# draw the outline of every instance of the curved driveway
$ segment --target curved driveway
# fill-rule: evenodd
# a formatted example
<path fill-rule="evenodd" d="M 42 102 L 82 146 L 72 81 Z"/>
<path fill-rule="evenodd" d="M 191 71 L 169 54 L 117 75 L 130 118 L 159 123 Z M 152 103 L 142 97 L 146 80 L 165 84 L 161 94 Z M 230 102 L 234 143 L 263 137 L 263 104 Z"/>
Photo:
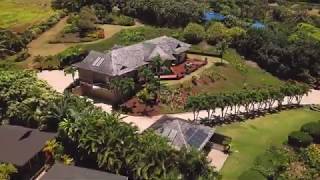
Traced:
<path fill-rule="evenodd" d="M 63 92 L 65 88 L 73 82 L 71 75 L 67 75 L 65 76 L 63 71 L 57 70 L 53 71 L 43 71 L 37 74 L 39 79 L 46 81 L 52 88 L 61 93 Z M 136 116 L 122 115 L 124 121 L 128 123 L 132 123 L 138 127 L 141 132 L 148 128 L 151 125 L 159 119 L 162 115 L 150 117 L 144 116 Z M 320 91 L 318 90 L 312 90 L 307 96 L 303 97 L 302 101 L 301 103 L 306 105 L 307 104 L 320 104 Z M 191 112 L 184 112 L 186 113 L 170 114 L 170 116 L 172 116 L 177 117 L 185 119 L 193 119 L 193 113 Z M 110 105 L 102 103 L 96 103 L 95 106 L 100 107 L 107 112 L 112 112 L 112 109 Z M 207 112 L 202 110 L 199 114 L 199 118 L 203 117 L 207 117 Z M 219 109 L 217 109 L 215 114 L 219 116 Z"/>

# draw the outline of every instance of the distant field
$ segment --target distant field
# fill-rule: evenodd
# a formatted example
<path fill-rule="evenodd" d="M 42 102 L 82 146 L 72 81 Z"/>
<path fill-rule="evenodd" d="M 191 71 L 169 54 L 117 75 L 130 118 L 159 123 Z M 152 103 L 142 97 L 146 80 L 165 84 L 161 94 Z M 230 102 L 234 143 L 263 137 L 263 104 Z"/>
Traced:
<path fill-rule="evenodd" d="M 51 0 L 0 0 L 0 27 L 3 28 L 8 28 L 15 31 L 20 32 L 24 30 L 28 27 L 36 23 L 37 23 L 53 14 L 53 10 L 51 8 Z"/>

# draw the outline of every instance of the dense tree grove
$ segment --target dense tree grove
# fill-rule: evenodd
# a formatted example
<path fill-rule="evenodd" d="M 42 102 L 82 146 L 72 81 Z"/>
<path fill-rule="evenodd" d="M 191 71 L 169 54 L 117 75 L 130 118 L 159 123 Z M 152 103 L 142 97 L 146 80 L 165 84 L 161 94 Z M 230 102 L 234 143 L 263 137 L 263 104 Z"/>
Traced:
<path fill-rule="evenodd" d="M 268 8 L 268 0 L 219 0 L 221 1 L 213 0 L 209 0 L 209 3 L 212 8 L 217 12 L 219 12 L 226 15 L 231 15 L 243 18 L 247 18 L 262 19 L 265 17 L 267 8 Z"/>
<path fill-rule="evenodd" d="M 112 8 L 115 6 L 119 7 L 123 14 L 127 14 L 153 24 L 161 25 L 178 26 L 185 25 L 190 22 L 200 22 L 204 11 L 204 5 L 198 1 L 192 0 L 165 0 L 167 1 L 159 0 L 128 0 L 124 1 L 116 0 L 96 0 L 92 1 L 80 0 L 54 0 L 52 4 L 54 8 L 61 9 L 67 8 L 70 11 L 77 11 L 79 12 L 82 7 L 87 6 L 93 6 L 97 13 L 97 16 L 104 19 L 107 13 L 112 11 Z"/>
<path fill-rule="evenodd" d="M 314 83 L 319 81 L 320 75 L 320 41 L 318 41 L 306 34 L 301 34 L 302 37 L 292 41 L 290 41 L 287 35 L 283 31 L 275 29 L 268 29 L 262 30 L 250 29 L 244 37 L 238 40 L 234 45 L 239 51 L 247 57 L 256 61 L 260 66 L 282 78 L 288 79 L 290 78 L 309 83 Z"/>
<path fill-rule="evenodd" d="M 163 25 L 178 26 L 185 25 L 190 22 L 200 22 L 203 15 L 204 9 L 204 5 L 198 1 L 192 0 L 165 0 L 167 1 L 159 0 L 128 0 L 124 11 L 129 14 L 137 17 L 146 21 L 154 24 Z"/>
<path fill-rule="evenodd" d="M 219 118 L 220 120 L 224 120 L 227 115 L 239 116 L 242 113 L 249 115 L 250 113 L 257 112 L 259 113 L 266 110 L 270 111 L 276 107 L 281 109 L 284 104 L 292 105 L 295 103 L 299 105 L 303 96 L 308 93 L 309 89 L 307 85 L 301 84 L 294 84 L 288 83 L 278 88 L 272 88 L 253 90 L 248 90 L 231 93 L 227 93 L 214 95 L 203 94 L 196 96 L 190 96 L 187 101 L 186 107 L 185 108 L 193 111 L 194 115 L 194 119 L 197 121 L 199 112 L 203 110 L 207 111 L 209 120 L 215 118 L 215 109 L 220 109 L 221 111 Z"/>
<path fill-rule="evenodd" d="M 66 154 L 73 158 L 76 164 L 89 166 L 95 168 L 121 174 L 133 179 L 217 179 L 218 175 L 209 165 L 205 155 L 201 152 L 194 150 L 189 151 L 185 149 L 178 151 L 170 146 L 165 139 L 150 131 L 139 135 L 137 128 L 123 122 L 118 114 L 111 114 L 105 113 L 102 109 L 95 107 L 92 103 L 85 99 L 67 94 L 63 96 L 56 93 L 49 88 L 46 83 L 37 80 L 34 73 L 26 71 L 0 71 L 0 103 L 1 121 L 8 119 L 10 124 L 16 124 L 35 128 L 38 127 L 44 130 L 56 131 L 58 127 L 59 136 L 58 140 L 64 147 Z"/>

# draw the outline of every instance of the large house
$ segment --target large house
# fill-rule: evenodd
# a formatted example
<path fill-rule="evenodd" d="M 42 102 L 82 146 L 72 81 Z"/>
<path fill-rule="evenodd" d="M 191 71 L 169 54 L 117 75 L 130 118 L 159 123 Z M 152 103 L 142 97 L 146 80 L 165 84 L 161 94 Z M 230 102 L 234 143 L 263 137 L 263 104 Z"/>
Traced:
<path fill-rule="evenodd" d="M 83 61 L 75 64 L 74 66 L 78 69 L 80 81 L 82 85 L 82 94 L 88 94 L 109 99 L 115 95 L 109 93 L 104 89 L 100 89 L 101 84 L 107 84 L 112 78 L 119 77 L 131 77 L 136 78 L 138 70 L 140 67 L 148 65 L 154 58 L 158 56 L 164 61 L 168 61 L 172 64 L 178 64 L 184 62 L 186 58 L 186 53 L 189 49 L 192 46 L 171 37 L 164 36 L 149 40 L 136 44 L 124 47 L 115 47 L 107 53 L 92 51 L 89 54 Z"/>

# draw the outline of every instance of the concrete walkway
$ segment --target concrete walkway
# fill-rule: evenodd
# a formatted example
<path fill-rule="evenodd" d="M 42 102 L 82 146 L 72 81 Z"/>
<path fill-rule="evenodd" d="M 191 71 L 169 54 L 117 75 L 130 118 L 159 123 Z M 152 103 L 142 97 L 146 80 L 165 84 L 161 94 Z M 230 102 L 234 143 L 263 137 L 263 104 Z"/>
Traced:
<path fill-rule="evenodd" d="M 210 161 L 211 161 L 210 164 L 211 166 L 216 167 L 214 168 L 218 171 L 220 171 L 220 168 L 221 170 L 223 166 L 229 155 L 224 153 L 224 152 L 214 149 L 211 149 L 211 150 L 208 155 L 209 156 L 207 156 Z"/>

